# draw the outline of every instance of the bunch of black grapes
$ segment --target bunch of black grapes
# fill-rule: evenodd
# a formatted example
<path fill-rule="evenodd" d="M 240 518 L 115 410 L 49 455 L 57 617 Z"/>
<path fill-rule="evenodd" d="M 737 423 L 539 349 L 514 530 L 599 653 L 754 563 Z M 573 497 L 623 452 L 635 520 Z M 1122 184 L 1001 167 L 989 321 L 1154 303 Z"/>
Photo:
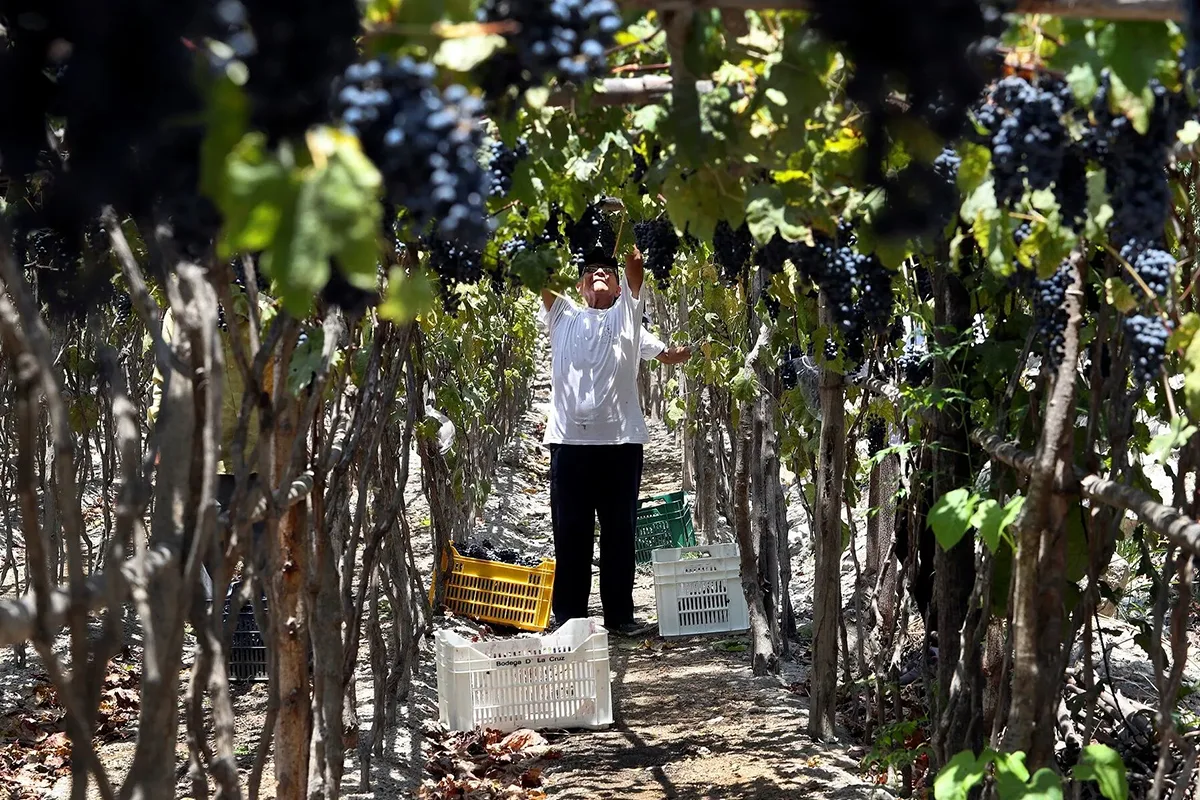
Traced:
<path fill-rule="evenodd" d="M 985 130 L 992 155 L 992 170 L 997 201 L 1006 206 L 1014 206 L 1024 195 L 1027 187 L 1031 190 L 1047 189 L 1057 182 L 1063 167 L 1063 157 L 1069 137 L 1063 117 L 1065 110 L 1062 95 L 1054 89 L 1032 84 L 1021 76 L 1009 76 L 997 82 L 990 93 L 987 104 L 976 113 L 977 120 Z"/>
<path fill-rule="evenodd" d="M 933 377 L 933 362 L 928 350 L 912 339 L 908 339 L 905 343 L 902 353 L 897 359 L 896 364 L 897 378 L 911 387 L 916 388 L 926 384 Z"/>
<path fill-rule="evenodd" d="M 1166 347 L 1170 334 L 1170 329 L 1158 316 L 1138 315 L 1127 317 L 1124 321 L 1124 329 L 1129 341 L 1133 379 L 1136 386 L 1144 388 L 1155 381 L 1162 367 L 1166 353 Z"/>
<path fill-rule="evenodd" d="M 513 180 L 513 174 L 518 163 L 528 156 L 528 144 L 523 137 L 517 141 L 515 147 L 510 148 L 502 140 L 494 140 L 489 145 L 489 153 L 488 170 L 491 177 L 491 188 L 489 193 L 491 197 L 502 197 L 506 195 L 512 190 Z"/>
<path fill-rule="evenodd" d="M 569 82 L 580 83 L 607 73 L 606 49 L 613 45 L 615 34 L 623 27 L 618 5 L 611 0 L 488 0 L 478 13 L 479 21 L 485 23 L 512 23 L 516 30 L 507 34 L 507 44 L 485 60 L 476 70 L 476 79 L 488 97 L 497 100 L 507 97 L 513 88 L 519 93 L 531 87 L 546 85 L 554 76 Z"/>
<path fill-rule="evenodd" d="M 876 414 L 870 414 L 865 422 L 865 436 L 868 448 L 868 454 L 873 458 L 886 447 L 887 427 L 886 422 Z"/>
<path fill-rule="evenodd" d="M 736 230 L 725 220 L 721 220 L 715 226 L 712 242 L 715 258 L 719 267 L 722 280 L 728 285 L 736 284 L 743 274 L 752 253 L 753 245 L 753 238 L 748 226 L 744 221 Z"/>
<path fill-rule="evenodd" d="M 1073 271 L 1069 260 L 1064 260 L 1052 276 L 1045 279 L 1034 278 L 1031 282 L 1033 311 L 1039 340 L 1044 344 L 1052 366 L 1057 367 L 1062 358 L 1068 317 L 1065 305 L 1067 294 L 1073 280 Z"/>
<path fill-rule="evenodd" d="M 459 553 L 466 557 L 526 567 L 536 567 L 540 565 L 543 559 L 534 555 L 522 553 L 513 548 L 500 547 L 495 545 L 488 539 L 472 539 L 462 545 L 455 546 Z"/>
<path fill-rule="evenodd" d="M 357 133 L 365 151 L 382 173 L 389 201 L 404 209 L 420 230 L 432 225 L 439 236 L 457 241 L 464 247 L 482 249 L 492 228 L 485 204 L 492 185 L 491 177 L 475 157 L 482 147 L 481 102 L 458 84 L 442 90 L 435 84 L 436 67 L 404 57 L 396 60 L 380 59 L 350 65 L 346 70 L 337 93 L 336 108 L 343 125 Z"/>
<path fill-rule="evenodd" d="M 566 231 L 569 249 L 575 266 L 582 267 L 584 258 L 598 251 L 607 256 L 611 256 L 616 252 L 617 240 L 616 232 L 611 223 L 598 204 L 592 204 L 585 209 L 578 221 L 569 222 Z"/>
<path fill-rule="evenodd" d="M 634 236 L 637 247 L 643 255 L 645 267 L 655 278 L 660 289 L 666 289 L 680 244 L 680 240 L 671 221 L 664 216 L 655 219 L 634 223 Z"/>
<path fill-rule="evenodd" d="M 770 275 L 781 273 L 784 269 L 785 262 L 791 258 L 794 251 L 795 245 L 783 238 L 777 230 L 768 243 L 756 249 L 754 253 L 754 262 L 756 266 Z"/>
<path fill-rule="evenodd" d="M 946 0 L 936 3 L 908 0 L 880 4 L 869 0 L 815 0 L 810 24 L 824 37 L 841 44 L 840 48 L 854 66 L 854 75 L 847 87 L 848 97 L 867 113 L 866 140 L 867 182 L 886 188 L 889 207 L 881 217 L 892 220 L 885 226 L 898 234 L 922 233 L 935 223 L 937 200 L 923 191 L 910 191 L 909 181 L 925 182 L 928 170 L 908 168 L 894 182 L 885 179 L 889 129 L 916 122 L 926 125 L 943 140 L 957 139 L 965 126 L 967 111 L 982 92 L 995 63 L 996 45 L 1006 27 L 999 6 L 982 4 L 977 0 Z M 895 87 L 903 87 L 909 101 L 903 106 L 890 101 Z"/>

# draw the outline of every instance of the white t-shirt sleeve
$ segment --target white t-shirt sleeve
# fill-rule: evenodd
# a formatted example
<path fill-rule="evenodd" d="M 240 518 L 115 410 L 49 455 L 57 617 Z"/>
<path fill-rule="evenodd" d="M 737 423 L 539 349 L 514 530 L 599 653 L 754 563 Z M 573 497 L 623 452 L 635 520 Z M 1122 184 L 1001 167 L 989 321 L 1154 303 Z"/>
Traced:
<path fill-rule="evenodd" d="M 643 326 L 641 330 L 640 358 L 644 361 L 652 360 L 665 351 L 666 347 L 662 341 L 646 328 Z"/>
<path fill-rule="evenodd" d="M 567 298 L 560 295 L 556 297 L 554 302 L 548 311 L 539 312 L 539 319 L 545 327 L 548 333 L 552 334 L 556 326 L 561 320 L 570 307 L 571 303 Z"/>

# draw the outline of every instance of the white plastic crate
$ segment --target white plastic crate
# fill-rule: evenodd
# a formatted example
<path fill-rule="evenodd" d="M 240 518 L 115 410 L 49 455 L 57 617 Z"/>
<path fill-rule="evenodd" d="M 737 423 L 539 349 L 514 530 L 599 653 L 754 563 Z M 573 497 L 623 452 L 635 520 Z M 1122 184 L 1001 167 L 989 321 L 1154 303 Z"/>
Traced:
<path fill-rule="evenodd" d="M 521 728 L 599 728 L 613 723 L 607 630 L 593 619 L 572 619 L 553 633 L 487 641 L 472 642 L 450 631 L 435 632 L 440 720 L 452 730 L 467 730 L 477 726 L 509 731 Z"/>
<path fill-rule="evenodd" d="M 658 549 L 653 552 L 652 561 L 659 631 L 662 636 L 683 636 L 747 630 L 749 626 L 748 609 L 741 584 L 739 551 L 737 544 L 715 544 L 703 546 Z"/>

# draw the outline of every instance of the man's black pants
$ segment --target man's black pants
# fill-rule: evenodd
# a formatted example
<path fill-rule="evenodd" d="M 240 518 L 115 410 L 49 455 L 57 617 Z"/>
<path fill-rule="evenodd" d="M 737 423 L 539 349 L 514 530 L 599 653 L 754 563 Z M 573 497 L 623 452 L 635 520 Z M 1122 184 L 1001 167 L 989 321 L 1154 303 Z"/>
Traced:
<path fill-rule="evenodd" d="M 643 447 L 639 444 L 607 445 L 571 445 L 551 444 L 550 496 L 556 563 L 552 605 L 556 624 L 588 616 L 596 521 L 598 516 L 600 529 L 600 591 L 605 625 L 611 627 L 632 621 L 634 616 L 633 598 L 636 518 L 643 462 Z"/>

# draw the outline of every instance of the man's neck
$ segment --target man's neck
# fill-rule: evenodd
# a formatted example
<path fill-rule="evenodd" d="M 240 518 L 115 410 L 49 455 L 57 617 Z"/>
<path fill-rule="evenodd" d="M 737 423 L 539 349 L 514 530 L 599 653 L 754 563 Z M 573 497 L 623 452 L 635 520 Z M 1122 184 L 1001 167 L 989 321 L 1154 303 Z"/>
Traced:
<path fill-rule="evenodd" d="M 605 310 L 612 307 L 614 305 L 616 298 L 614 297 L 609 297 L 605 299 L 595 298 L 590 302 L 588 303 L 588 307 L 599 310 Z"/>

